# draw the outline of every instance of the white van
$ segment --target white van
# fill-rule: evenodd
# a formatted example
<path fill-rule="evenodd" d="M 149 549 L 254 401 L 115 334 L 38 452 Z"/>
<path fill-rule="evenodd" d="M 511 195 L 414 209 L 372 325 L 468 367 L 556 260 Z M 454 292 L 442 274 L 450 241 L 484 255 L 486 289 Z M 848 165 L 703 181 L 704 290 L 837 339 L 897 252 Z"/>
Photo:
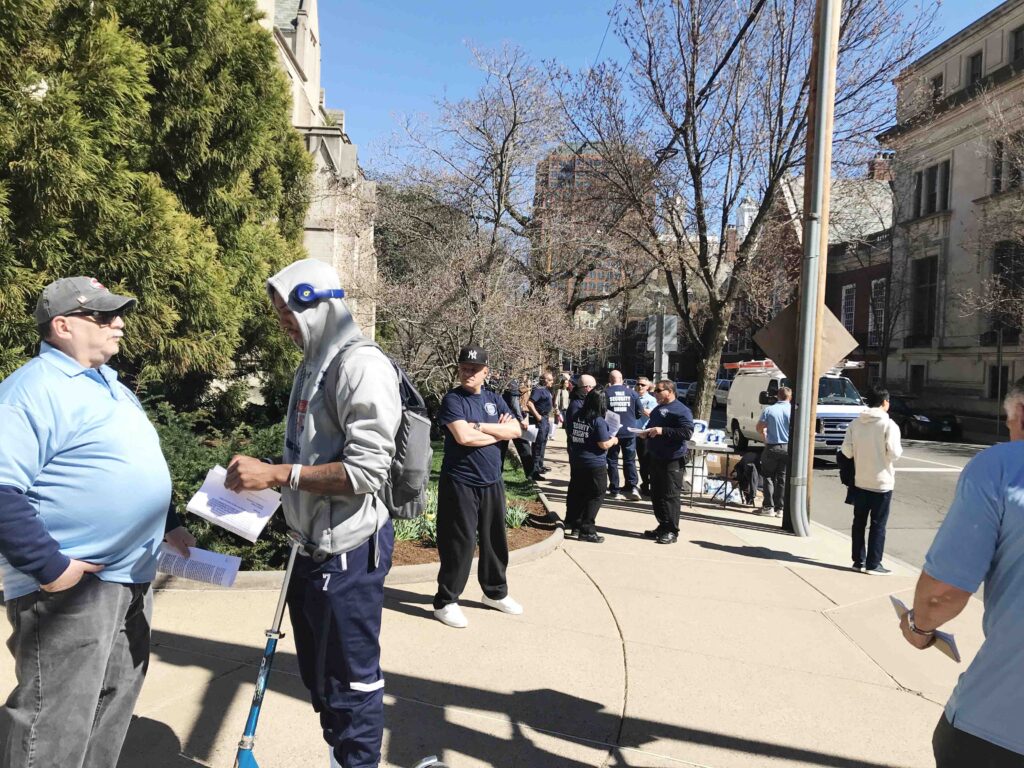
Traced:
<path fill-rule="evenodd" d="M 765 407 L 761 400 L 762 392 L 773 402 L 780 386 L 792 386 L 788 378 L 769 360 L 727 364 L 736 369 L 736 376 L 729 391 L 726 409 L 727 426 L 732 438 L 733 446 L 738 449 L 746 448 L 749 443 L 761 443 L 761 437 L 755 428 Z M 815 429 L 815 451 L 834 451 L 841 446 L 848 424 L 866 409 L 859 393 L 849 379 L 841 375 L 841 369 L 833 369 L 819 379 L 817 414 Z"/>

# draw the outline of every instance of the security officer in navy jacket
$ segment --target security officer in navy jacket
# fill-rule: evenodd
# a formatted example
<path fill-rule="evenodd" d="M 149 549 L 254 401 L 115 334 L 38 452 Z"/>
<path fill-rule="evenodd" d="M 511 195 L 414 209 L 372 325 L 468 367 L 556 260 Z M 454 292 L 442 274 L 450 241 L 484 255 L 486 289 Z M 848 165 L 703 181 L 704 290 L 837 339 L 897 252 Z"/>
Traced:
<path fill-rule="evenodd" d="M 533 444 L 533 470 L 532 475 L 534 479 L 544 479 L 541 474 L 547 471 L 544 461 L 547 442 L 551 431 L 551 424 L 550 415 L 554 407 L 553 397 L 551 389 L 554 382 L 554 378 L 551 372 L 546 372 L 541 378 L 540 382 L 533 389 L 526 405 L 531 417 L 531 421 L 537 425 L 537 436 Z"/>
<path fill-rule="evenodd" d="M 649 417 L 647 429 L 641 436 L 648 441 L 647 448 L 651 472 L 651 497 L 653 510 L 658 522 L 658 527 L 644 532 L 645 537 L 654 539 L 660 544 L 671 544 L 677 542 L 679 529 L 680 500 L 686 452 L 686 441 L 692 437 L 694 424 L 691 410 L 677 399 L 674 382 L 662 379 L 655 386 L 654 394 L 658 404 Z"/>
<path fill-rule="evenodd" d="M 637 427 L 644 417 L 644 410 L 636 392 L 623 384 L 623 378 L 620 371 L 612 370 L 609 375 L 609 385 L 606 390 L 610 410 L 618 415 L 621 421 L 621 426 L 617 433 L 618 443 L 607 451 L 607 466 L 609 478 L 608 493 L 613 499 L 638 501 L 642 499 L 638 486 L 639 480 L 637 465 L 636 433 L 628 430 Z M 620 450 L 622 455 L 625 484 L 624 488 L 620 487 L 619 481 L 618 466 Z"/>
<path fill-rule="evenodd" d="M 440 560 L 437 592 L 433 601 L 435 618 L 450 627 L 465 628 L 468 622 L 457 602 L 468 580 L 477 538 L 480 550 L 478 574 L 485 605 L 508 614 L 522 614 L 522 607 L 508 595 L 506 576 L 508 550 L 505 529 L 506 500 L 501 471 L 500 442 L 520 437 L 521 426 L 501 397 L 482 387 L 489 372 L 487 351 L 477 346 L 468 346 L 461 349 L 458 361 L 459 385 L 444 396 L 437 417 L 437 423 L 446 430 L 444 452 L 438 488 L 437 543 Z"/>

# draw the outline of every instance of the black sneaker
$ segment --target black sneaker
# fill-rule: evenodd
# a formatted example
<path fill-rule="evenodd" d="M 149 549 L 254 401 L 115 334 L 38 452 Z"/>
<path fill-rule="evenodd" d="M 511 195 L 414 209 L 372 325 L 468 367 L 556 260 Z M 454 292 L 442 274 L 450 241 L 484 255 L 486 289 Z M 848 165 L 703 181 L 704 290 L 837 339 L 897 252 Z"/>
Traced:
<path fill-rule="evenodd" d="M 853 563 L 851 569 L 857 572 L 863 572 L 865 569 L 863 563 Z"/>
<path fill-rule="evenodd" d="M 657 528 L 656 529 L 646 530 L 643 533 L 643 537 L 649 539 L 655 539 L 659 538 L 662 532 L 661 529 Z"/>
<path fill-rule="evenodd" d="M 540 473 L 536 472 L 531 476 L 531 480 L 538 481 L 546 481 L 547 478 Z"/>
<path fill-rule="evenodd" d="M 597 543 L 601 543 L 604 541 L 604 537 L 594 532 L 587 533 L 582 533 L 578 534 L 578 540 L 582 542 Z"/>
<path fill-rule="evenodd" d="M 669 544 L 676 543 L 678 539 L 678 534 L 670 532 L 665 532 L 660 534 L 656 540 L 658 544 Z"/>
<path fill-rule="evenodd" d="M 889 575 L 893 572 L 880 564 L 873 568 L 865 570 L 867 574 L 874 575 L 881 575 L 879 576 Z"/>
<path fill-rule="evenodd" d="M 564 538 L 569 539 L 574 539 L 578 538 L 578 533 L 576 529 L 570 528 L 566 528 L 564 532 Z"/>

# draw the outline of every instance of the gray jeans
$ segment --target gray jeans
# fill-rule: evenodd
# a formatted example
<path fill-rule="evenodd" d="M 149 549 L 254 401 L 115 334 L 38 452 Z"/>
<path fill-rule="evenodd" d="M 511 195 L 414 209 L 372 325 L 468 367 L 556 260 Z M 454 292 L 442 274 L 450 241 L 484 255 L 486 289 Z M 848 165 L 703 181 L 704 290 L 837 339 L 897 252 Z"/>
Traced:
<path fill-rule="evenodd" d="M 105 582 L 88 573 L 74 588 L 56 593 L 37 592 L 7 602 L 6 609 L 13 632 L 7 644 L 14 658 L 17 684 L 5 707 L 10 730 L 4 753 L 3 768 L 115 768 L 148 665 L 152 595 L 149 584 L 118 584 Z"/>
<path fill-rule="evenodd" d="M 764 488 L 763 509 L 767 510 L 774 508 L 775 511 L 782 512 L 784 507 L 784 499 L 788 461 L 788 445 L 784 444 L 768 445 L 764 450 L 761 457 L 761 468 Z"/>

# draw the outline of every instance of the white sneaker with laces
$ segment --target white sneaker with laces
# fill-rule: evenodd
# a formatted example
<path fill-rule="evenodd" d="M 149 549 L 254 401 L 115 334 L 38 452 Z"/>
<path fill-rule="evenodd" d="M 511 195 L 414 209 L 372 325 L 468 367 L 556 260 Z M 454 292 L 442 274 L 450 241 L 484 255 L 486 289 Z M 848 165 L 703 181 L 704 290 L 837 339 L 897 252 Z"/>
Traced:
<path fill-rule="evenodd" d="M 628 499 L 634 501 L 641 501 L 643 498 L 639 490 L 634 487 L 629 494 Z"/>
<path fill-rule="evenodd" d="M 514 615 L 519 615 L 523 613 L 523 609 L 521 605 L 509 596 L 507 596 L 499 600 L 492 599 L 484 595 L 482 601 L 485 605 L 492 608 L 507 614 Z"/>
<path fill-rule="evenodd" d="M 464 628 L 468 626 L 468 622 L 458 603 L 450 603 L 442 608 L 434 610 L 434 617 L 446 625 L 453 628 Z"/>

